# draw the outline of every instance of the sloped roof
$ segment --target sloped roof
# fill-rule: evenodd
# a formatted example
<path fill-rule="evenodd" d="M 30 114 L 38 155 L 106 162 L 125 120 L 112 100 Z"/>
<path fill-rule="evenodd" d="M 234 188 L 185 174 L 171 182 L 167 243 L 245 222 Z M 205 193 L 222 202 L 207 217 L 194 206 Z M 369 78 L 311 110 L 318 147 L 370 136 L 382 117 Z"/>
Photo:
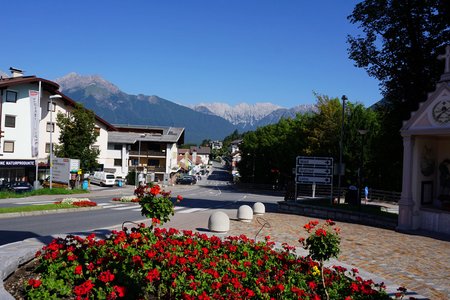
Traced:
<path fill-rule="evenodd" d="M 37 84 L 42 83 L 42 89 L 47 91 L 51 94 L 56 94 L 61 95 L 63 101 L 74 108 L 77 102 L 72 99 L 64 94 L 62 92 L 58 91 L 60 86 L 56 83 L 52 81 L 41 78 L 34 76 L 19 76 L 21 77 L 16 77 L 0 78 L 0 89 L 5 89 L 19 85 L 28 84 Z M 106 126 L 108 130 L 115 130 L 114 126 L 108 122 L 98 116 L 94 112 L 96 120 Z"/>
<path fill-rule="evenodd" d="M 140 140 L 141 141 L 157 142 L 168 143 L 177 143 L 183 138 L 184 140 L 184 128 L 172 127 L 153 126 L 141 125 L 114 125 L 117 131 L 109 132 L 108 137 L 108 142 L 126 144 L 133 144 Z M 156 128 L 158 130 L 155 132 Z"/>
<path fill-rule="evenodd" d="M 425 135 L 431 134 L 436 135 L 450 135 L 450 124 L 440 124 L 434 121 L 432 115 L 432 110 L 435 105 L 443 100 L 450 101 L 450 81 L 442 81 L 438 83 L 435 91 L 429 94 L 427 100 L 421 103 L 419 109 L 415 112 L 414 112 L 409 120 L 405 122 L 400 131 L 403 136 L 420 134 Z"/>

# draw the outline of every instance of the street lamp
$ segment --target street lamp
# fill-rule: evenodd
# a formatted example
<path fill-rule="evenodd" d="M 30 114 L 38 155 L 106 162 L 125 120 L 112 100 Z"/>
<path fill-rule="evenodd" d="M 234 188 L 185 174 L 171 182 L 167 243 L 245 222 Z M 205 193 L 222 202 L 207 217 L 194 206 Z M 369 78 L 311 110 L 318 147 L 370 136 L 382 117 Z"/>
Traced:
<path fill-rule="evenodd" d="M 343 168 L 342 166 L 343 146 L 344 127 L 345 109 L 345 101 L 347 101 L 348 100 L 346 96 L 344 94 L 341 99 L 342 99 L 342 110 L 341 129 L 339 147 L 339 156 L 338 175 L 338 203 L 340 203 L 341 191 L 341 177 Z"/>
<path fill-rule="evenodd" d="M 138 179 L 138 175 L 137 168 L 140 164 L 141 147 L 141 139 L 139 139 L 138 142 L 138 164 L 136 165 L 135 176 L 135 187 L 139 186 L 138 185 L 137 183 Z M 146 134 L 140 134 L 140 138 L 142 138 L 146 137 Z"/>
<path fill-rule="evenodd" d="M 49 97 L 50 101 L 50 150 L 49 148 L 50 156 L 50 173 L 49 184 L 49 188 L 52 189 L 53 173 L 53 144 L 52 137 L 55 126 L 53 124 L 53 119 L 52 114 L 54 107 L 53 103 L 53 99 L 61 99 L 62 97 L 61 95 L 57 94 Z"/>
<path fill-rule="evenodd" d="M 363 190 L 363 177 L 364 157 L 364 138 L 365 136 L 368 132 L 368 130 L 364 129 L 359 129 L 358 132 L 361 136 L 361 146 L 360 165 L 358 177 L 359 184 L 358 191 L 358 198 L 359 196 L 358 204 L 362 203 L 360 201 L 361 194 Z"/>

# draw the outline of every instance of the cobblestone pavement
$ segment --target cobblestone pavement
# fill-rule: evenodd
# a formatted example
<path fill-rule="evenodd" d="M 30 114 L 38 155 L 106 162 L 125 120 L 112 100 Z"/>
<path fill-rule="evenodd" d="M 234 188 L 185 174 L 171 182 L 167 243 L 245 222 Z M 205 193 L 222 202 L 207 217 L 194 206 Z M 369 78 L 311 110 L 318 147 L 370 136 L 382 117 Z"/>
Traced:
<path fill-rule="evenodd" d="M 384 278 L 430 299 L 450 299 L 450 242 L 423 236 L 406 234 L 384 229 L 356 224 L 337 222 L 337 226 L 341 228 L 341 253 L 338 258 L 339 261 L 352 265 Z M 267 213 L 261 217 L 270 224 L 270 228 L 264 227 L 258 235 L 258 239 L 268 235 L 273 241 L 281 243 L 285 242 L 292 246 L 299 246 L 298 240 L 300 236 L 307 237 L 303 225 L 313 218 L 303 216 L 278 213 Z M 256 216 L 250 224 L 230 219 L 230 230 L 226 235 L 237 235 L 244 234 L 251 238 L 255 238 L 255 236 L 262 227 Z"/>

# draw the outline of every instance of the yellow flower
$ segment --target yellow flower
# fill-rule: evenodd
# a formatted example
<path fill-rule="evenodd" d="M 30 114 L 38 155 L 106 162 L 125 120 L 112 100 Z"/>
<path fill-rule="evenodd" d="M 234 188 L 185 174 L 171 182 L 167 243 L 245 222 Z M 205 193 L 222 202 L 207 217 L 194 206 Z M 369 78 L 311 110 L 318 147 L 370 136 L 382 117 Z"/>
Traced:
<path fill-rule="evenodd" d="M 320 271 L 317 266 L 315 266 L 312 268 L 313 272 L 312 270 L 312 275 L 316 276 L 320 275 Z"/>

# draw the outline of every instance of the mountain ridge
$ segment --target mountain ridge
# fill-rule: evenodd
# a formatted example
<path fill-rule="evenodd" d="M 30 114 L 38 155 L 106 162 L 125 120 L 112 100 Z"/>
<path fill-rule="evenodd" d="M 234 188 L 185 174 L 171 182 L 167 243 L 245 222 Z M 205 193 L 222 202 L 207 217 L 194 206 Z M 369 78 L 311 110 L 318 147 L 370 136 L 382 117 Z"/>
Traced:
<path fill-rule="evenodd" d="M 155 95 L 133 95 L 125 93 L 117 86 L 98 75 L 82 75 L 72 72 L 54 80 L 60 87 L 61 92 L 78 102 L 82 103 L 85 107 L 92 110 L 100 117 L 112 124 L 126 124 L 182 127 L 186 128 L 185 142 L 198 144 L 205 139 L 221 140 L 236 130 L 243 132 L 253 130 L 259 127 L 278 122 L 282 118 L 295 118 L 297 113 L 303 113 L 314 110 L 314 105 L 301 105 L 291 108 L 285 108 L 269 102 L 250 104 L 244 102 L 233 106 L 226 103 L 215 102 L 211 103 L 203 103 L 187 106 L 178 104 Z M 0 71 L 0 75 L 8 77 L 7 73 Z"/>

